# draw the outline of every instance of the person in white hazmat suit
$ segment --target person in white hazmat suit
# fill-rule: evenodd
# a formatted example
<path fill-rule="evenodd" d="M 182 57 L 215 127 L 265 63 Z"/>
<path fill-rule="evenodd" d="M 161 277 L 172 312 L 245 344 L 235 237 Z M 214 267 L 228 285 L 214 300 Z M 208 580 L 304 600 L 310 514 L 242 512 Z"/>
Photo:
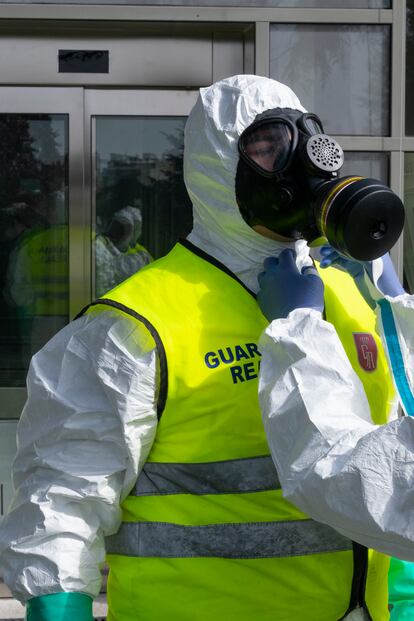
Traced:
<path fill-rule="evenodd" d="M 347 537 L 399 557 L 391 559 L 389 598 L 392 620 L 407 621 L 413 618 L 414 565 L 401 559 L 412 557 L 410 517 L 413 511 L 411 466 L 413 459 L 412 432 L 414 411 L 413 340 L 412 329 L 414 298 L 403 290 L 388 255 L 369 264 L 350 260 L 329 246 L 321 248 L 321 268 L 333 266 L 348 272 L 368 305 L 375 310 L 377 329 L 382 340 L 404 415 L 386 425 L 378 426 L 373 423 L 363 385 L 351 366 L 342 342 L 333 326 L 323 318 L 323 288 L 316 273 L 305 280 L 296 267 L 293 251 L 283 251 L 278 257 L 265 260 L 265 271 L 258 276 L 261 287 L 258 298 L 263 311 L 272 322 L 260 340 L 262 363 L 259 385 L 259 394 L 267 437 L 286 498 L 318 521 L 329 524 Z M 295 439 L 302 436 L 312 438 L 297 450 Z M 347 501 L 339 503 L 336 489 L 340 489 Z"/>
<path fill-rule="evenodd" d="M 294 498 L 309 508 L 309 515 L 283 497 L 279 477 L 270 458 L 257 397 L 260 354 L 257 344 L 268 323 L 256 300 L 264 259 L 277 256 L 286 248 L 294 250 L 297 269 L 311 265 L 307 243 L 268 233 L 260 224 L 248 225 L 238 206 L 243 203 L 235 179 L 240 172 L 239 137 L 264 111 L 277 110 L 305 111 L 290 88 L 267 78 L 245 75 L 232 77 L 202 89 L 185 129 L 184 177 L 194 210 L 194 227 L 187 240 L 97 301 L 58 334 L 32 360 L 28 378 L 28 397 L 18 429 L 18 452 L 14 465 L 15 497 L 0 529 L 1 572 L 16 598 L 27 603 L 27 620 L 91 621 L 92 600 L 99 592 L 105 549 L 110 570 L 108 584 L 109 619 L 113 621 L 252 621 L 327 621 L 388 618 L 386 583 L 389 559 L 363 546 L 370 545 L 388 554 L 396 554 L 414 560 L 413 532 L 401 509 L 411 496 L 410 485 L 395 488 L 373 535 L 376 501 L 361 484 L 362 478 L 379 499 L 390 476 L 367 459 L 361 443 L 370 444 L 373 430 L 362 388 L 349 401 L 349 407 L 331 421 L 330 434 L 340 444 L 334 444 L 329 457 L 340 462 L 346 449 L 353 459 L 345 487 L 334 481 L 327 493 L 325 479 L 314 476 L 310 499 Z M 295 458 L 292 468 L 300 476 L 301 454 L 324 461 L 329 442 L 311 418 L 320 403 L 310 399 L 296 403 L 305 424 L 290 441 Z M 389 455 L 392 442 L 400 471 L 408 481 L 413 464 L 402 462 L 403 453 L 410 455 L 414 441 L 409 418 L 378 428 L 382 444 L 375 440 L 375 450 Z M 384 403 L 376 417 L 384 423 L 395 404 L 393 388 L 387 377 L 385 355 L 378 354 L 374 387 L 364 386 L 371 399 L 380 390 Z M 286 450 L 277 461 L 288 494 L 300 488 L 300 479 L 290 486 L 290 456 Z M 306 311 L 316 340 L 328 330 L 316 311 Z M 327 506 L 326 493 L 343 518 L 322 517 L 314 507 Z M 288 366 L 281 349 L 281 371 L 269 373 L 269 391 Z M 312 372 L 314 351 L 306 349 L 301 365 Z M 344 382 L 356 385 L 352 368 L 344 364 Z M 337 316 L 346 307 L 340 281 Z M 273 451 L 275 434 L 287 432 L 271 424 L 270 441 Z M 329 358 L 344 358 L 337 344 Z M 358 330 L 364 334 L 369 328 L 359 323 Z M 329 268 L 334 283 L 338 269 Z"/>
<path fill-rule="evenodd" d="M 142 230 L 142 216 L 141 209 L 135 206 L 127 206 L 114 213 L 109 224 L 103 234 L 97 235 L 93 244 L 96 264 L 95 291 L 97 296 L 101 296 L 105 293 L 152 261 L 152 256 L 139 242 Z"/>

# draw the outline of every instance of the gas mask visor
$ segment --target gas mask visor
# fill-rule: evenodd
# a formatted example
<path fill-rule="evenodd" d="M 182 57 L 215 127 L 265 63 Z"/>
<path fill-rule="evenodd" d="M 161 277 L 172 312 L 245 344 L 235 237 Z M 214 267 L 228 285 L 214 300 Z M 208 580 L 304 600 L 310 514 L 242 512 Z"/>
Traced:
<path fill-rule="evenodd" d="M 298 142 L 298 128 L 308 134 L 321 133 L 323 130 L 319 119 L 315 114 L 305 113 L 295 123 L 285 116 L 278 115 L 274 113 L 263 113 L 260 119 L 256 121 L 241 134 L 238 144 L 239 155 L 253 169 L 263 176 L 269 178 L 276 178 L 290 167 Z"/>

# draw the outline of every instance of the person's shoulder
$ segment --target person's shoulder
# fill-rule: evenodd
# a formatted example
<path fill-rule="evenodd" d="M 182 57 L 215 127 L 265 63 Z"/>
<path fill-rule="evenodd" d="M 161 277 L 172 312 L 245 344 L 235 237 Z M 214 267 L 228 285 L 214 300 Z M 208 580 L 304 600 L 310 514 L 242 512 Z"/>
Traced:
<path fill-rule="evenodd" d="M 94 305 L 89 306 L 83 314 L 79 316 L 69 324 L 75 339 L 90 343 L 93 348 L 98 349 L 104 348 L 108 350 L 115 348 L 119 348 L 122 343 L 130 344 L 127 349 L 135 350 L 137 346 L 139 350 L 147 351 L 155 347 L 152 335 L 145 324 L 145 322 L 139 321 L 133 316 L 123 311 L 123 309 L 98 300 Z"/>

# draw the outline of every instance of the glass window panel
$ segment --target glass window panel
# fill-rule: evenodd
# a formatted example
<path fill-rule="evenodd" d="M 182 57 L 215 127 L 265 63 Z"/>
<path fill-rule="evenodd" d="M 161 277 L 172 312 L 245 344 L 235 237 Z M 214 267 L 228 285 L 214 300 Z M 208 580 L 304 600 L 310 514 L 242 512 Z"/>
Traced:
<path fill-rule="evenodd" d="M 270 77 L 290 86 L 297 94 L 304 107 L 320 116 L 326 132 L 334 134 L 378 136 L 389 134 L 390 56 L 390 28 L 385 25 L 338 25 L 272 24 L 270 38 Z"/>
<path fill-rule="evenodd" d="M 377 179 L 388 185 L 389 183 L 389 154 L 387 153 L 359 152 L 346 152 L 344 165 L 340 172 L 340 176 L 355 175 Z"/>
<path fill-rule="evenodd" d="M 96 148 L 95 153 L 95 187 L 96 221 L 93 245 L 95 261 L 94 295 L 98 297 L 153 260 L 168 252 L 179 238 L 186 235 L 192 227 L 192 208 L 183 180 L 182 164 L 185 117 L 110 117 L 100 116 L 95 119 Z"/>
<path fill-rule="evenodd" d="M 414 108 L 413 104 L 414 98 L 414 0 L 407 0 L 406 29 L 406 93 L 405 97 L 406 101 L 406 135 L 413 136 L 414 134 Z"/>
<path fill-rule="evenodd" d="M 404 183 L 405 193 L 404 200 L 406 217 L 404 231 L 404 286 L 409 293 L 414 293 L 414 153 L 405 153 L 405 179 Z"/>
<path fill-rule="evenodd" d="M 0 342 L 0 386 L 23 386 L 30 358 L 57 331 L 67 323 L 69 310 L 68 295 L 68 222 L 67 213 L 68 193 L 67 188 L 68 120 L 66 115 L 40 115 L 0 114 L 0 281 L 1 303 Z"/>

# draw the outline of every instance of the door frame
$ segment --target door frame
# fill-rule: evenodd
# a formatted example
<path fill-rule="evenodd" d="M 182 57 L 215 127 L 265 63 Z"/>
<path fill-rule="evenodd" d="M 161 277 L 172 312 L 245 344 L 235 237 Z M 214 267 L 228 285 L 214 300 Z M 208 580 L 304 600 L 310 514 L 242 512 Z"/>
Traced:
<path fill-rule="evenodd" d="M 198 94 L 196 90 L 142 89 L 98 89 L 81 87 L 44 87 L 8 86 L 0 88 L 0 114 L 63 114 L 69 116 L 68 142 L 69 146 L 68 164 L 69 202 L 68 218 L 69 236 L 69 316 L 71 320 L 86 305 L 91 301 L 92 262 L 91 247 L 95 208 L 94 185 L 95 158 L 94 147 L 96 141 L 95 120 L 97 116 L 187 116 L 195 102 Z M 0 419 L 15 419 L 19 417 L 27 396 L 26 387 L 0 387 Z"/>
<path fill-rule="evenodd" d="M 9 87 L 0 87 L 0 114 L 59 114 L 68 116 L 68 192 L 69 196 L 68 213 L 69 245 L 69 311 L 71 317 L 75 307 L 75 300 L 79 300 L 85 297 L 85 284 L 82 279 L 84 252 L 81 232 L 84 225 L 83 216 L 85 212 L 84 199 L 84 98 L 83 89 L 78 87 L 27 87 L 23 86 Z M 14 419 L 19 417 L 27 395 L 26 388 L 20 387 L 0 387 L 0 398 L 2 405 L 0 411 L 0 419 Z M 77 247 L 77 251 L 72 250 Z"/>

